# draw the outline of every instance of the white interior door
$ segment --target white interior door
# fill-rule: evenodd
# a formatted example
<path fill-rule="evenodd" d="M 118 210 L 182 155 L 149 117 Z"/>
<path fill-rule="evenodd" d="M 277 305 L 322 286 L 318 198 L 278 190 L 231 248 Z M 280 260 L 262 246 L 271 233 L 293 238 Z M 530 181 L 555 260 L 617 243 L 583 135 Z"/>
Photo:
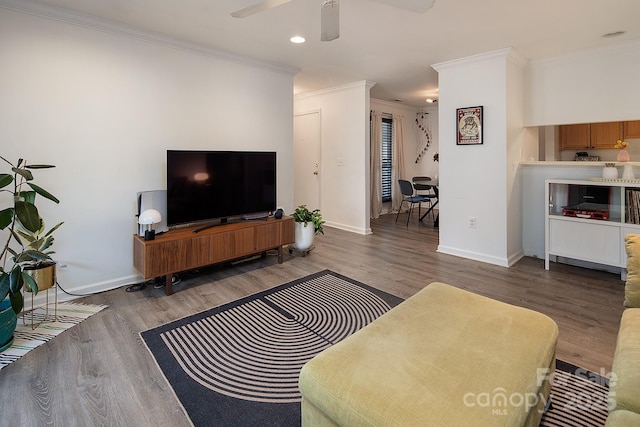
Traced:
<path fill-rule="evenodd" d="M 320 174 L 321 170 L 320 159 L 320 111 L 315 111 L 294 116 L 294 148 L 293 152 L 294 162 L 294 206 L 305 205 L 310 209 L 320 209 L 321 193 L 321 178 Z"/>

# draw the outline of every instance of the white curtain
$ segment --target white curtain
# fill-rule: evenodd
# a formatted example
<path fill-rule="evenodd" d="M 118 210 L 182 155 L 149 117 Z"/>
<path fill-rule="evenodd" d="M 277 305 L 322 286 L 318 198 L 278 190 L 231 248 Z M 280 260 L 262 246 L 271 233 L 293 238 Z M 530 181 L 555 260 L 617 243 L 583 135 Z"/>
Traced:
<path fill-rule="evenodd" d="M 395 114 L 392 117 L 392 142 L 393 146 L 392 169 L 392 209 L 395 213 L 400 207 L 403 197 L 400 191 L 398 180 L 401 179 L 405 179 L 403 139 L 403 135 L 402 116 Z"/>
<path fill-rule="evenodd" d="M 381 158 L 382 154 L 382 116 L 380 112 L 371 111 L 371 118 L 370 153 L 370 169 L 371 173 L 370 186 L 370 216 L 374 219 L 379 217 L 382 210 Z"/>

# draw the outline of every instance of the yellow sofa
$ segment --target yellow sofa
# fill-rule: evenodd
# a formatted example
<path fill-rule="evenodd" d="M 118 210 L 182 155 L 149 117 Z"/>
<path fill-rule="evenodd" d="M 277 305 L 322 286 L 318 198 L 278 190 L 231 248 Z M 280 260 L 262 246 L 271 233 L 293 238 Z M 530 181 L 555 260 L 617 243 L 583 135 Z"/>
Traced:
<path fill-rule="evenodd" d="M 625 309 L 622 315 L 612 369 L 609 397 L 610 412 L 605 427 L 632 426 L 640 426 L 640 234 L 628 234 L 625 239 L 627 256 L 627 278 L 625 286 Z"/>
<path fill-rule="evenodd" d="M 302 396 L 302 426 L 309 426 L 522 426 L 538 426 L 550 389 L 549 379 L 555 367 L 555 350 L 558 334 L 556 323 L 543 314 L 497 301 L 438 282 L 431 284 L 356 333 L 320 353 L 302 368 L 299 383 Z"/>

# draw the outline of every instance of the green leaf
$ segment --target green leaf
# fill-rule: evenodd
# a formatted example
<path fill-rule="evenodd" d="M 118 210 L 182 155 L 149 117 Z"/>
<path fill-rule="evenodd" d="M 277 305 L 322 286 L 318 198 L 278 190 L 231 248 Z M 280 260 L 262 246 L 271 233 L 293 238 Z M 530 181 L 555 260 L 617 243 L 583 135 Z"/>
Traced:
<path fill-rule="evenodd" d="M 6 228 L 6 227 L 10 225 L 13 219 L 13 208 L 8 208 L 1 211 L 0 212 L 0 230 L 2 230 Z"/>
<path fill-rule="evenodd" d="M 16 263 L 34 262 L 45 261 L 52 259 L 44 253 L 37 250 L 26 250 L 19 254 L 19 255 L 15 260 Z"/>
<path fill-rule="evenodd" d="M 41 225 L 41 220 L 36 207 L 31 203 L 26 202 L 22 201 L 15 202 L 16 215 L 23 226 L 29 231 L 36 232 L 40 229 Z"/>
<path fill-rule="evenodd" d="M 28 274 L 23 272 L 22 274 L 25 288 L 33 292 L 33 296 L 37 295 L 38 290 L 38 286 L 36 281 L 34 280 L 32 276 Z"/>
<path fill-rule="evenodd" d="M 12 307 L 17 316 L 22 310 L 24 306 L 24 302 L 23 297 L 21 292 L 16 292 L 18 293 L 10 293 L 10 295 L 9 295 Z"/>
<path fill-rule="evenodd" d="M 58 199 L 50 193 L 37 185 L 36 185 L 32 183 L 28 183 L 29 186 L 36 192 L 42 196 L 56 203 L 59 203 L 59 199 Z"/>
<path fill-rule="evenodd" d="M 24 245 L 22 241 L 23 239 L 27 242 L 30 243 L 35 242 L 36 238 L 33 234 L 22 232 L 24 231 L 16 230 L 14 233 L 14 237 L 22 247 Z"/>
<path fill-rule="evenodd" d="M 34 191 L 21 191 L 17 194 L 18 196 L 18 200 L 26 202 L 33 204 L 35 204 L 35 198 L 37 193 Z"/>
<path fill-rule="evenodd" d="M 5 187 L 13 182 L 13 176 L 9 174 L 0 174 L 0 188 L 1 188 Z"/>
<path fill-rule="evenodd" d="M 54 241 L 54 237 L 52 236 L 48 236 L 42 239 L 38 239 L 37 243 L 38 245 L 37 249 L 42 252 L 43 252 L 48 249 L 52 245 Z"/>
<path fill-rule="evenodd" d="M 61 222 L 59 223 L 48 231 L 45 235 L 45 237 L 49 236 L 50 235 L 55 231 L 62 225 L 65 223 L 63 222 Z"/>
<path fill-rule="evenodd" d="M 17 174 L 21 175 L 24 179 L 28 181 L 33 180 L 33 175 L 29 170 L 17 167 L 15 167 L 11 170 Z"/>
<path fill-rule="evenodd" d="M 23 283 L 22 270 L 20 266 L 16 265 L 9 274 L 9 288 L 11 293 L 18 293 L 22 287 Z"/>
<path fill-rule="evenodd" d="M 9 292 L 9 274 L 1 271 L 0 276 L 0 301 L 4 300 Z"/>
<path fill-rule="evenodd" d="M 54 168 L 55 166 L 55 165 L 37 164 L 29 164 L 31 165 L 27 165 L 23 166 L 26 168 L 33 169 L 39 169 Z"/>

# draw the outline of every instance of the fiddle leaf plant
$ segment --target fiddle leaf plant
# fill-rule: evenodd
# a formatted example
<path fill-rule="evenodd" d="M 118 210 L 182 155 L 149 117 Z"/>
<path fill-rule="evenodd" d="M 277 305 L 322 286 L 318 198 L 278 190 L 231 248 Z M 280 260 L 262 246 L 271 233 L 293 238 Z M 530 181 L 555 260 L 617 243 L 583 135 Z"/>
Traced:
<path fill-rule="evenodd" d="M 0 210 L 0 230 L 6 230 L 6 240 L 0 251 L 0 301 L 4 300 L 8 295 L 13 309 L 16 314 L 20 313 L 24 305 L 21 289 L 24 285 L 27 289 L 37 295 L 38 286 L 34 279 L 24 271 L 26 267 L 36 267 L 44 262 L 53 262 L 50 255 L 54 252 L 48 250 L 53 242 L 52 233 L 62 225 L 61 222 L 44 234 L 44 223 L 35 204 L 37 195 L 52 201 L 57 204 L 59 200 L 49 192 L 32 182 L 34 178 L 32 170 L 56 167 L 52 165 L 36 164 L 29 165 L 21 158 L 14 164 L 0 155 L 0 159 L 10 167 L 11 173 L 0 173 L 0 193 L 9 193 L 9 197 L 0 197 L 0 203 L 4 204 L 6 199 L 8 206 Z"/>
<path fill-rule="evenodd" d="M 315 234 L 324 234 L 323 225 L 325 222 L 323 220 L 319 209 L 309 210 L 306 205 L 299 205 L 295 210 L 292 216 L 296 222 L 305 223 L 305 228 L 307 225 L 307 223 L 313 223 L 314 229 Z"/>

